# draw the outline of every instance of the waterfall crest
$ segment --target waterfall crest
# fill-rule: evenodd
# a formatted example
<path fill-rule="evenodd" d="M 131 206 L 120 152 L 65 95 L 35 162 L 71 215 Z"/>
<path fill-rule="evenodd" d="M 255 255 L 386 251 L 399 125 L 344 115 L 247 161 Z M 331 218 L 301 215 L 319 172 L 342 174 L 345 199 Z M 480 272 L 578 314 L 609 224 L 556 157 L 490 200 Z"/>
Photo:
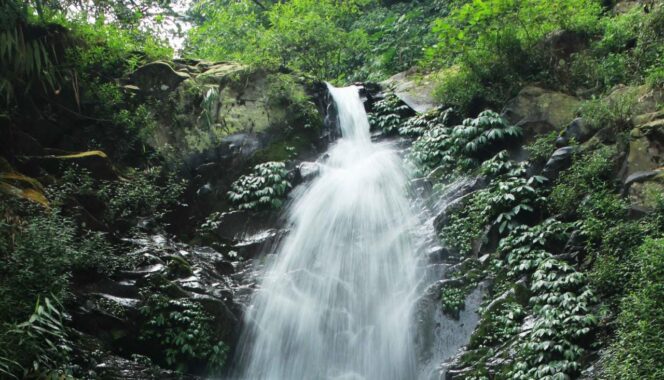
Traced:
<path fill-rule="evenodd" d="M 416 222 L 406 197 L 407 178 L 400 158 L 389 144 L 371 142 L 367 117 L 356 87 L 336 88 L 328 86 L 338 110 L 342 138 L 328 150 L 328 158 L 322 165 L 321 172 L 294 201 L 287 214 L 291 229 L 271 262 L 247 312 L 247 330 L 243 335 L 240 356 L 240 378 L 288 380 L 297 379 L 399 380 L 417 378 L 412 322 L 413 310 L 420 273 L 411 231 Z"/>

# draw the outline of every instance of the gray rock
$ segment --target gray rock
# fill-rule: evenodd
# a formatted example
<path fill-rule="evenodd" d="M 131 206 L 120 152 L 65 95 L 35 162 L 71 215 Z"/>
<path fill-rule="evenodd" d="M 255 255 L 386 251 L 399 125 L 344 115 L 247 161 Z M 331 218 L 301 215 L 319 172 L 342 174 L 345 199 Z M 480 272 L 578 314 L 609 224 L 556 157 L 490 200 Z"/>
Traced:
<path fill-rule="evenodd" d="M 559 173 L 569 167 L 572 163 L 572 158 L 576 151 L 576 148 L 571 146 L 561 148 L 557 149 L 552 155 L 547 162 L 542 172 L 542 175 L 547 178 L 551 181 L 558 177 Z"/>
<path fill-rule="evenodd" d="M 393 76 L 381 83 L 384 87 L 391 88 L 396 96 L 418 113 L 423 113 L 436 107 L 437 104 L 433 96 L 435 86 L 435 82 L 433 78 L 429 76 L 420 77 L 416 77 L 413 72 L 407 71 Z"/>
<path fill-rule="evenodd" d="M 571 95 L 544 89 L 534 86 L 527 86 L 521 90 L 517 96 L 509 101 L 503 110 L 502 115 L 512 124 L 520 126 L 523 130 L 525 142 L 529 142 L 535 139 L 537 135 L 545 134 L 558 129 L 567 124 L 573 119 L 580 103 L 579 99 Z"/>

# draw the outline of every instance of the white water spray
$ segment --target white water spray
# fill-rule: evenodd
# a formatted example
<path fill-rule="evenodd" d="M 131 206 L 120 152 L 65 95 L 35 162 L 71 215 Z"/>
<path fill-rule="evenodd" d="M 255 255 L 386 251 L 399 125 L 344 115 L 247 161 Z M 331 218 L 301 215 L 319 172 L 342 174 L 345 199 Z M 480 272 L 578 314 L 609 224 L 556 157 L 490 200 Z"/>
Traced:
<path fill-rule="evenodd" d="M 245 379 L 297 380 L 301 379 L 390 380 L 412 379 L 417 377 L 412 320 L 417 285 L 420 278 L 411 231 L 416 222 L 406 197 L 407 179 L 400 159 L 390 145 L 371 143 L 367 117 L 356 87 L 336 88 L 328 86 L 337 107 L 343 138 L 329 149 L 329 158 L 322 166 L 320 174 L 294 202 L 288 214 L 291 230 L 270 264 L 247 313 L 248 330 L 244 335 L 241 348 L 241 377 Z"/>

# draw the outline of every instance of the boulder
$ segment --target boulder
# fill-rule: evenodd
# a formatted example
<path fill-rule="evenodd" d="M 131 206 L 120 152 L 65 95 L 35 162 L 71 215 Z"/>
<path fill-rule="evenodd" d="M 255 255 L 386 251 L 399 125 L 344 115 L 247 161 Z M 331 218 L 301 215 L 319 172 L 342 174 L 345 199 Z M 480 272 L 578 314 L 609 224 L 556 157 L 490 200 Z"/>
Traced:
<path fill-rule="evenodd" d="M 389 78 L 380 84 L 384 87 L 391 89 L 397 97 L 418 113 L 424 113 L 436 107 L 437 103 L 433 96 L 435 85 L 434 78 L 430 75 L 417 75 L 414 71 L 411 70 L 399 73 Z"/>
<path fill-rule="evenodd" d="M 569 123 L 575 118 L 577 110 L 580 104 L 580 100 L 573 96 L 563 93 L 544 89 L 534 86 L 527 86 L 519 92 L 519 94 L 508 102 L 502 112 L 502 115 L 512 124 L 520 126 L 523 130 L 525 142 L 529 142 L 534 140 L 536 136 L 549 133 L 556 130 Z"/>
<path fill-rule="evenodd" d="M 570 141 L 574 140 L 575 142 L 579 143 L 583 143 L 589 140 L 596 132 L 581 118 L 575 118 L 564 130 L 561 134 L 556 141 L 556 145 L 560 147 L 568 145 Z"/>
<path fill-rule="evenodd" d="M 576 151 L 576 147 L 568 146 L 566 147 L 560 148 L 555 151 L 554 152 L 545 165 L 544 169 L 542 171 L 542 175 L 551 181 L 555 180 L 558 176 L 560 172 L 568 168 L 572 164 L 572 160 L 573 156 Z"/>

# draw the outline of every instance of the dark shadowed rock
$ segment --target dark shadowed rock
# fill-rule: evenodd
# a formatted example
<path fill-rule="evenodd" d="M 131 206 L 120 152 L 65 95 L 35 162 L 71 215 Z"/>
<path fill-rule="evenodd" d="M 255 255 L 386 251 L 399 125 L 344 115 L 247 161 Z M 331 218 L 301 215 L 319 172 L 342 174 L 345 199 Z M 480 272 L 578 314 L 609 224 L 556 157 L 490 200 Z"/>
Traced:
<path fill-rule="evenodd" d="M 576 148 L 571 146 L 560 148 L 554 152 L 547 162 L 542 172 L 542 175 L 552 181 L 557 178 L 560 172 L 568 168 L 572 163 L 572 159 L 575 152 L 576 152 Z"/>

